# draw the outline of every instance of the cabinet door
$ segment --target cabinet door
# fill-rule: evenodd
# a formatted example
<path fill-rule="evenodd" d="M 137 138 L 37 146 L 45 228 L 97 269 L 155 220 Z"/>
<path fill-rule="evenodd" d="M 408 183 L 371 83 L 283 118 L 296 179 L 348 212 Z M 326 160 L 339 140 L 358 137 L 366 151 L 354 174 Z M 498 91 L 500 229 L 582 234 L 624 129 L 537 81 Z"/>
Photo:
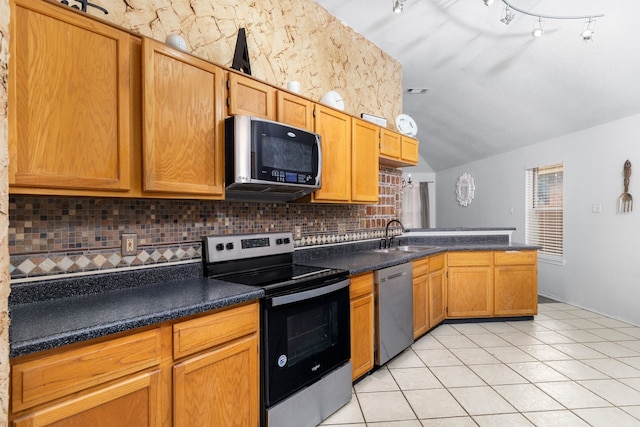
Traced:
<path fill-rule="evenodd" d="M 351 277 L 350 296 L 351 355 L 352 371 L 352 380 L 356 379 L 373 369 L 374 363 L 374 306 L 373 283 L 373 273 L 367 273 Z"/>
<path fill-rule="evenodd" d="M 222 133 L 224 78 L 222 69 L 202 60 L 145 37 L 142 44 L 143 64 L 143 166 L 144 174 L 143 191 L 156 192 L 223 197 L 224 167 Z"/>
<path fill-rule="evenodd" d="M 313 109 L 314 105 L 312 102 L 300 97 L 284 91 L 277 91 L 277 121 L 296 127 L 312 131 L 314 131 Z"/>
<path fill-rule="evenodd" d="M 444 269 L 440 269 L 429 274 L 429 288 L 428 292 L 429 310 L 428 312 L 429 316 L 429 322 L 430 328 L 433 328 L 444 320 L 446 316 L 446 275 Z"/>
<path fill-rule="evenodd" d="M 373 369 L 374 363 L 374 298 L 373 293 L 351 301 L 351 317 L 350 321 L 351 327 L 351 352 L 352 374 L 352 380 L 356 379 Z"/>
<path fill-rule="evenodd" d="M 448 274 L 447 305 L 447 317 L 462 317 L 466 318 L 481 317 L 485 317 L 493 315 L 493 266 L 466 266 L 464 267 L 449 267 Z"/>
<path fill-rule="evenodd" d="M 430 327 L 429 323 L 428 276 L 428 258 L 424 258 L 413 262 L 413 315 L 414 339 L 417 338 L 426 332 Z"/>
<path fill-rule="evenodd" d="M 20 187 L 62 189 L 125 191 L 130 189 L 131 148 L 130 130 L 130 35 L 77 14 L 72 14 L 56 5 L 34 0 L 18 0 L 12 4 L 9 73 L 9 184 L 19 192 L 26 193 Z"/>
<path fill-rule="evenodd" d="M 386 129 L 382 129 L 380 149 L 380 156 L 391 159 L 396 160 L 400 160 L 402 151 L 401 135 L 397 133 L 390 131 Z"/>
<path fill-rule="evenodd" d="M 259 374 L 258 351 L 258 334 L 253 334 L 234 341 L 217 349 L 186 360 L 174 366 L 174 413 L 174 427 L 211 426 L 248 426 L 257 427 L 259 423 Z"/>
<path fill-rule="evenodd" d="M 445 319 L 446 315 L 446 254 L 440 254 L 429 257 L 429 276 L 428 280 L 429 284 L 428 294 L 429 310 L 429 322 L 430 328 L 434 328 Z"/>
<path fill-rule="evenodd" d="M 108 386 L 84 394 L 76 395 L 60 403 L 38 410 L 14 420 L 12 424 L 15 427 L 50 426 L 81 427 L 89 426 L 104 427 L 115 427 L 119 426 L 144 427 L 160 426 L 161 422 L 159 398 L 160 370 L 152 371 L 121 380 Z"/>
<path fill-rule="evenodd" d="M 248 115 L 272 120 L 276 120 L 276 89 L 273 87 L 255 80 L 253 78 L 241 75 L 234 72 L 229 72 L 228 87 L 229 91 L 228 104 L 228 115 Z"/>
<path fill-rule="evenodd" d="M 495 314 L 499 316 L 506 315 L 533 315 L 537 314 L 537 265 L 518 265 L 514 266 L 495 266 Z"/>
<path fill-rule="evenodd" d="M 351 161 L 351 116 L 318 104 L 316 105 L 315 130 L 321 136 L 322 158 L 322 169 L 321 188 L 314 193 L 313 201 L 342 202 L 350 201 Z"/>
<path fill-rule="evenodd" d="M 352 130 L 351 153 L 352 160 L 351 171 L 351 201 L 356 202 L 377 204 L 378 200 L 379 178 L 379 169 L 378 165 L 379 153 L 380 128 L 374 124 L 358 119 L 353 118 L 352 121 Z"/>
<path fill-rule="evenodd" d="M 408 165 L 417 165 L 419 156 L 418 149 L 418 142 L 416 139 L 405 136 L 402 136 L 402 160 Z"/>

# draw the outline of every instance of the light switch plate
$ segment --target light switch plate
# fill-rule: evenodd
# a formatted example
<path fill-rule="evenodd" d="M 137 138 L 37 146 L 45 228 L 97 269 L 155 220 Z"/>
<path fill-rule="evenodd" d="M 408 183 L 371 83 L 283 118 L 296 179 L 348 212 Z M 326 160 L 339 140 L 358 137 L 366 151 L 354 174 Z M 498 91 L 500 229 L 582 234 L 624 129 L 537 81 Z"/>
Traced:
<path fill-rule="evenodd" d="M 300 226 L 295 226 L 294 229 L 294 240 L 301 240 L 302 238 L 302 227 Z"/>

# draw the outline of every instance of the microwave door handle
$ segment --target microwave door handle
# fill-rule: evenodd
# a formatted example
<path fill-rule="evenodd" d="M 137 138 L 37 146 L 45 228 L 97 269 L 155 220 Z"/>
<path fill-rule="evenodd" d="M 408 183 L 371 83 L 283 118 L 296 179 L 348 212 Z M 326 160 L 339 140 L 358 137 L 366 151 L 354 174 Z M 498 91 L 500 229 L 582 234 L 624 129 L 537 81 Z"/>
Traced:
<path fill-rule="evenodd" d="M 272 307 L 275 307 L 298 302 L 310 299 L 329 294 L 349 286 L 351 281 L 348 279 L 330 285 L 304 291 L 271 298 L 272 303 Z"/>
<path fill-rule="evenodd" d="M 321 185 L 322 181 L 322 155 L 321 142 L 321 138 L 322 137 L 318 136 L 318 149 L 319 147 L 318 154 L 318 164 L 319 166 L 318 171 L 317 184 Z"/>

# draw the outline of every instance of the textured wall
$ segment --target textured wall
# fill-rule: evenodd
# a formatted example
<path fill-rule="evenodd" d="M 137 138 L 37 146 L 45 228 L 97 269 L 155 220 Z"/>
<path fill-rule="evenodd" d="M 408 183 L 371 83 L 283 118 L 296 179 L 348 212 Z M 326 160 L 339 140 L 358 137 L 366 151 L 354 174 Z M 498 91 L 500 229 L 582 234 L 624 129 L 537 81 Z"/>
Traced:
<path fill-rule="evenodd" d="M 9 398 L 8 390 L 9 366 L 9 340 L 8 295 L 10 290 L 9 269 L 9 256 L 7 234 L 9 221 L 8 212 L 8 167 L 7 102 L 8 96 L 7 92 L 8 68 L 8 26 L 10 15 L 8 0 L 0 0 L 0 425 L 7 425 L 8 406 Z"/>
<path fill-rule="evenodd" d="M 329 90 L 337 90 L 345 100 L 345 111 L 358 116 L 364 112 L 387 118 L 390 128 L 394 128 L 395 118 L 402 110 L 402 69 L 400 64 L 373 44 L 343 24 L 312 0 L 125 0 L 95 0 L 91 2 L 109 10 L 106 15 L 97 8 L 88 8 L 87 12 L 141 34 L 162 41 L 170 34 L 178 33 L 185 39 L 189 50 L 195 55 L 221 65 L 230 67 L 232 60 L 239 28 L 246 28 L 248 49 L 253 77 L 284 88 L 289 80 L 301 81 L 301 94 L 317 101 Z"/>

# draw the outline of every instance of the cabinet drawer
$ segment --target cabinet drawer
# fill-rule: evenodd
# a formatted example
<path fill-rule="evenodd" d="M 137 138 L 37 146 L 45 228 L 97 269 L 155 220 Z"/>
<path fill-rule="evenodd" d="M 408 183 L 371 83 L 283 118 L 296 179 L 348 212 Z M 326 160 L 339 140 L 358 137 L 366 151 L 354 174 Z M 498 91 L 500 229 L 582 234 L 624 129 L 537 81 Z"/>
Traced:
<path fill-rule="evenodd" d="M 448 254 L 448 266 L 462 266 L 485 265 L 491 265 L 493 257 L 493 251 L 476 251 L 474 252 L 454 252 Z"/>
<path fill-rule="evenodd" d="M 445 266 L 445 254 L 438 254 L 440 255 L 435 255 L 428 258 L 429 259 L 430 267 L 430 271 L 432 272 L 443 269 Z"/>
<path fill-rule="evenodd" d="M 424 259 L 420 259 L 413 261 L 412 265 L 413 269 L 413 277 L 419 277 L 427 274 L 429 267 L 429 258 L 422 258 Z"/>
<path fill-rule="evenodd" d="M 212 314 L 178 323 L 173 326 L 173 348 L 174 358 L 180 358 L 200 351 L 258 331 L 259 327 L 259 304 L 255 302 L 244 306 L 223 310 Z"/>
<path fill-rule="evenodd" d="M 352 300 L 361 296 L 366 295 L 373 293 L 373 274 L 372 272 L 350 277 L 350 299 Z"/>
<path fill-rule="evenodd" d="M 161 357 L 161 340 L 160 329 L 152 330 L 54 354 L 25 362 L 14 364 L 12 368 L 12 411 L 16 412 L 64 396 L 68 395 L 159 364 Z"/>
<path fill-rule="evenodd" d="M 504 252 L 494 252 L 494 261 L 495 265 L 512 265 L 535 264 L 537 261 L 537 251 L 508 251 Z"/>

